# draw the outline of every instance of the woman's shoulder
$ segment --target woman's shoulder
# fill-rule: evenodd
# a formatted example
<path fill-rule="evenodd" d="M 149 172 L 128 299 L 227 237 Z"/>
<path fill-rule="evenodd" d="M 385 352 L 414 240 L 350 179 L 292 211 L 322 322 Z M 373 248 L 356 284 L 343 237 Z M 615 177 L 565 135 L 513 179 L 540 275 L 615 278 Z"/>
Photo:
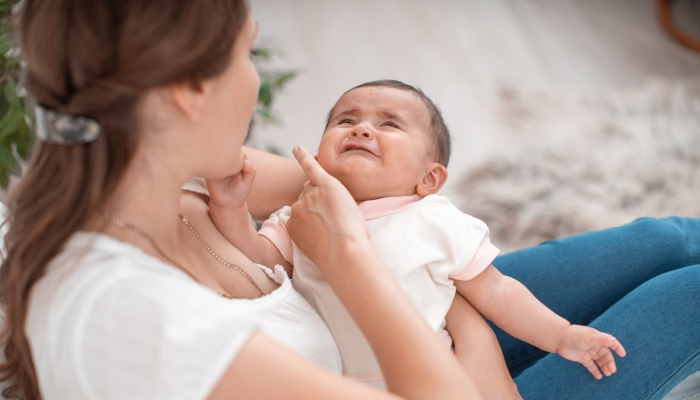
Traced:
<path fill-rule="evenodd" d="M 167 265 L 136 247 L 103 234 L 90 232 L 76 232 L 66 243 L 59 254 L 54 258 L 47 268 L 46 274 L 37 284 L 37 292 L 53 298 L 50 302 L 54 303 L 86 295 L 95 296 L 90 293 L 103 292 L 108 289 L 126 285 L 132 287 L 142 284 L 149 286 L 151 291 L 159 291 L 170 286 L 197 285 L 192 281 L 187 279 L 186 275 L 173 267 Z M 64 295 L 71 292 L 70 296 Z"/>
<path fill-rule="evenodd" d="M 78 397 L 99 398 L 119 387 L 130 388 L 132 393 L 122 393 L 132 398 L 154 398 L 157 391 L 166 390 L 174 396 L 184 393 L 201 398 L 215 383 L 215 377 L 228 366 L 237 352 L 256 328 L 255 323 L 235 309 L 227 306 L 226 300 L 193 281 L 185 274 L 144 253 L 137 248 L 103 235 L 91 233 L 76 233 L 50 265 L 46 274 L 33 288 L 26 327 L 42 388 L 54 393 L 71 393 Z M 189 387 L 182 387 L 176 381 L 186 374 L 190 376 Z M 147 380 L 155 375 L 169 381 L 162 386 Z M 71 380 L 59 379 L 54 372 L 59 369 L 68 372 Z M 170 392 L 173 387 L 180 391 Z"/>
<path fill-rule="evenodd" d="M 173 308 L 180 312 L 203 307 L 218 310 L 226 309 L 226 302 L 212 291 L 192 280 L 188 275 L 172 266 L 166 264 L 136 247 L 99 233 L 77 232 L 66 244 L 62 250 L 49 264 L 46 274 L 37 283 L 32 293 L 31 309 L 43 310 L 57 316 L 67 312 L 74 314 L 79 312 L 100 313 L 110 312 L 112 308 L 121 308 L 125 302 L 140 302 L 143 307 L 149 302 L 156 308 L 151 311 L 169 312 Z M 136 308 L 134 314 L 140 309 Z"/>

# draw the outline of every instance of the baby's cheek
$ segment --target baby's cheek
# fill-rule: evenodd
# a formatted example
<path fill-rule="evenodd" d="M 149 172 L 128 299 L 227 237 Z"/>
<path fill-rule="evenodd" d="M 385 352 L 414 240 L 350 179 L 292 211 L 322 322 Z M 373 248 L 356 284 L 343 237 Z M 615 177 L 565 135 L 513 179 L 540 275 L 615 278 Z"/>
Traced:
<path fill-rule="evenodd" d="M 333 168 L 333 156 L 332 152 L 326 150 L 321 147 L 318 154 L 314 157 L 323 169 L 330 173 Z"/>

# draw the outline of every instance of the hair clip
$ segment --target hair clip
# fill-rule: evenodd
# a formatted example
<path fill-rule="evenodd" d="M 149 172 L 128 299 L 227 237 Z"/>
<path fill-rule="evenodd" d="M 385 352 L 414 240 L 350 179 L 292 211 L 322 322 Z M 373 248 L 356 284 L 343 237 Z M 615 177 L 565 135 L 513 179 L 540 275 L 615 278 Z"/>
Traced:
<path fill-rule="evenodd" d="M 98 138 L 101 130 L 99 125 L 95 120 L 84 117 L 76 116 L 47 109 L 39 105 L 35 105 L 35 131 L 37 136 L 42 140 L 49 143 L 64 145 L 70 145 L 90 143 Z"/>

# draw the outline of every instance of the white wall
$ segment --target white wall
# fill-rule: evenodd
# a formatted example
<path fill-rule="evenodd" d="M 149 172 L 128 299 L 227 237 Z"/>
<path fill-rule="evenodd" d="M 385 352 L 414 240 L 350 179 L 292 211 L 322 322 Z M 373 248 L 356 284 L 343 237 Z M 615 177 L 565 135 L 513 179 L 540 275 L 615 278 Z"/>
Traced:
<path fill-rule="evenodd" d="M 499 136 L 499 126 L 494 121 L 494 107 L 498 100 L 500 86 L 543 83 L 558 85 L 573 91 L 598 91 L 608 88 L 640 85 L 648 78 L 657 76 L 675 78 L 697 75 L 700 70 L 700 56 L 670 41 L 655 21 L 653 0 L 431 0 L 251 0 L 253 13 L 260 26 L 260 43 L 276 43 L 288 54 L 278 65 L 300 69 L 301 75 L 287 87 L 275 106 L 285 124 L 258 129 L 258 144 L 262 147 L 272 144 L 290 153 L 292 146 L 300 144 L 314 151 L 319 143 L 326 114 L 340 95 L 352 86 L 371 80 L 386 78 L 398 79 L 420 87 L 440 106 L 454 137 L 454 150 L 449 169 L 451 177 L 442 193 L 450 196 L 463 171 L 499 149 L 503 138 Z"/>

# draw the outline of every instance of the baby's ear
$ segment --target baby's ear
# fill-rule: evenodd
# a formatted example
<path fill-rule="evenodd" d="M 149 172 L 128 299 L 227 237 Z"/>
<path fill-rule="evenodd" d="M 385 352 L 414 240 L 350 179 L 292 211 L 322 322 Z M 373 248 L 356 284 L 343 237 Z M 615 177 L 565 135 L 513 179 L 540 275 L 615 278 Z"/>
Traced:
<path fill-rule="evenodd" d="M 433 161 L 426 169 L 426 172 L 421 182 L 416 187 L 416 193 L 421 196 L 424 197 L 428 195 L 437 193 L 447 180 L 448 174 L 446 167 L 441 164 Z"/>

